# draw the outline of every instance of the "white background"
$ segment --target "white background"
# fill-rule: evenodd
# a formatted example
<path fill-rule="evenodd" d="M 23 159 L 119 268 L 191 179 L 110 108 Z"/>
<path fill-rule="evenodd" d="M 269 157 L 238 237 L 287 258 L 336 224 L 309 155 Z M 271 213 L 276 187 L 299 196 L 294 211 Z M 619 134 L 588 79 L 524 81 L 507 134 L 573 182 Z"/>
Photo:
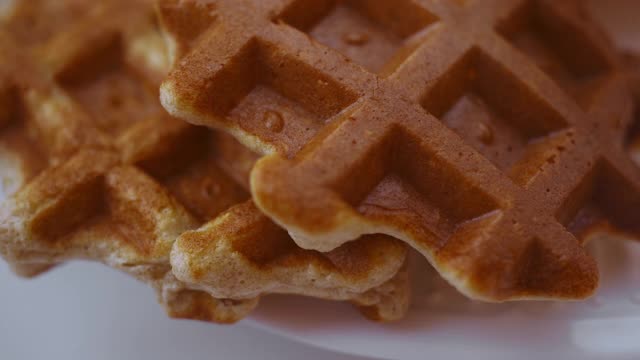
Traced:
<path fill-rule="evenodd" d="M 168 319 L 155 300 L 155 295 L 151 289 L 127 276 L 101 265 L 77 262 L 63 266 L 35 279 L 28 281 L 16 278 L 4 263 L 0 261 L 0 360 L 40 359 L 57 360 L 73 360 L 77 359 L 108 360 L 148 359 L 159 360 L 194 359 L 263 359 L 268 360 L 299 359 L 314 360 L 318 359 L 357 360 L 362 358 L 337 354 L 292 342 L 242 323 L 231 326 L 226 326 L 190 321 Z"/>

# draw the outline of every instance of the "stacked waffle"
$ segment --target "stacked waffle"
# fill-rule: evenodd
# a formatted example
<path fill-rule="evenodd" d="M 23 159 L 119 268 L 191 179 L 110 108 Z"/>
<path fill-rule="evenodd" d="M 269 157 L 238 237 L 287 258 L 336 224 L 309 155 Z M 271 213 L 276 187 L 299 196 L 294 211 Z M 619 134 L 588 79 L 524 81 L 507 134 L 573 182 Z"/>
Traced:
<path fill-rule="evenodd" d="M 61 1 L 18 1 L 3 20 L 0 47 L 0 172 L 6 198 L 0 209 L 0 253 L 18 274 L 33 276 L 72 259 L 89 259 L 119 269 L 153 286 L 170 316 L 231 323 L 247 316 L 263 295 L 281 293 L 353 302 L 369 319 L 388 321 L 404 317 L 409 304 L 408 248 L 415 249 L 461 292 L 477 300 L 580 299 L 591 295 L 598 283 L 597 265 L 582 247 L 587 239 L 613 233 L 636 239 L 640 231 L 640 169 L 632 160 L 638 142 L 628 76 L 618 55 L 585 14 L 579 1 L 505 0 L 478 1 L 358 0 L 159 0 Z"/>

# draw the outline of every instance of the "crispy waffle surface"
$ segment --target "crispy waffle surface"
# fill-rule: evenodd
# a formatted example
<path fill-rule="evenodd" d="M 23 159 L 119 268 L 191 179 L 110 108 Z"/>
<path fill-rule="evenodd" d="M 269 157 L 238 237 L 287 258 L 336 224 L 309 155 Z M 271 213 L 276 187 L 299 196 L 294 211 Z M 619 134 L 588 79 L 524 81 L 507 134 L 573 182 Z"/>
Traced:
<path fill-rule="evenodd" d="M 636 163 L 640 164 L 640 53 L 627 53 L 625 56 L 626 68 L 630 81 L 635 102 L 635 120 L 627 135 L 627 140 L 630 153 Z"/>
<path fill-rule="evenodd" d="M 290 233 L 299 246 L 326 252 L 364 234 L 383 233 L 399 238 L 418 250 L 452 285 L 471 298 L 489 301 L 533 299 L 582 299 L 592 294 L 599 281 L 597 265 L 582 245 L 597 232 L 637 239 L 640 233 L 640 172 L 630 153 L 639 136 L 632 115 L 632 100 L 620 59 L 607 38 L 590 19 L 581 1 L 513 0 L 396 0 L 283 0 L 211 1 L 165 0 L 160 2 L 176 63 L 161 89 L 161 101 L 169 113 L 188 122 L 226 131 L 262 156 L 251 173 L 251 192 L 258 208 Z"/>
<path fill-rule="evenodd" d="M 99 261 L 152 285 L 170 316 L 225 323 L 234 322 L 246 316 L 257 304 L 259 296 L 274 293 L 300 294 L 335 300 L 348 300 L 357 305 L 367 317 L 377 320 L 394 320 L 406 314 L 409 298 L 408 273 L 404 265 L 407 250 L 401 242 L 383 235 L 368 236 L 327 253 L 299 249 L 287 234 L 262 215 L 250 200 L 247 176 L 257 157 L 231 137 L 173 119 L 159 106 L 157 88 L 169 65 L 164 41 L 158 30 L 150 1 L 28 1 L 18 2 L 3 23 L 0 38 L 0 140 L 1 189 L 7 198 L 0 207 L 0 253 L 19 275 L 34 276 L 64 262 L 75 259 Z M 172 273 L 170 259 L 179 264 L 188 263 L 195 271 L 179 280 Z"/>

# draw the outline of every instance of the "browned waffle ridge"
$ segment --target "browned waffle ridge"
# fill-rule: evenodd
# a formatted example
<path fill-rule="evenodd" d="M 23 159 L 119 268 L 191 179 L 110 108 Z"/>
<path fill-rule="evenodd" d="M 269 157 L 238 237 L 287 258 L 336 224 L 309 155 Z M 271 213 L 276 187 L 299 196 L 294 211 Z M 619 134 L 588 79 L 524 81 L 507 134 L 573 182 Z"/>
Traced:
<path fill-rule="evenodd" d="M 13 195 L 0 206 L 0 252 L 19 274 L 32 276 L 62 262 L 79 258 L 100 261 L 149 283 L 158 291 L 159 298 L 172 316 L 220 322 L 234 322 L 247 315 L 256 306 L 258 295 L 274 292 L 295 293 L 339 300 L 350 300 L 363 307 L 369 317 L 381 320 L 396 319 L 406 312 L 408 288 L 405 271 L 400 271 L 407 251 L 400 243 L 387 237 L 377 236 L 378 245 L 351 246 L 327 255 L 298 249 L 288 236 L 275 238 L 256 232 L 237 241 L 229 230 L 224 241 L 217 241 L 226 250 L 218 253 L 234 260 L 226 262 L 228 274 L 241 282 L 242 270 L 262 275 L 266 285 L 247 294 L 228 287 L 209 286 L 206 290 L 178 279 L 171 272 L 170 253 L 178 237 L 234 206 L 251 207 L 248 191 L 248 171 L 256 157 L 231 139 L 204 128 L 197 128 L 170 118 L 157 102 L 157 85 L 168 64 L 164 44 L 154 23 L 153 13 L 148 2 L 124 1 L 97 3 L 85 2 L 80 15 L 69 15 L 74 21 L 56 26 L 42 25 L 42 33 L 28 33 L 29 39 L 22 38 L 19 30 L 26 20 L 37 23 L 50 21 L 47 12 L 26 12 L 37 18 L 21 18 L 25 11 L 39 4 L 25 1 L 3 28 L 0 44 L 0 104 L 6 117 L 0 119 L 0 161 L 8 161 L 0 175 L 16 182 L 9 190 Z M 181 241 L 193 250 L 216 243 L 216 237 L 201 236 L 196 243 Z M 258 250 L 289 241 L 288 246 L 264 254 Z M 252 229 L 239 218 L 233 218 L 243 231 Z M 314 286 L 314 282 L 326 278 L 325 289 Z M 247 220 L 255 221 L 259 213 L 256 209 Z M 214 265 L 202 260 L 210 267 L 198 269 L 211 271 Z M 381 251 L 389 255 L 383 259 L 376 253 Z M 352 262 L 340 258 L 341 253 L 347 255 Z M 61 12 L 77 10 L 70 5 Z M 296 274 L 301 269 L 316 271 Z"/>
<path fill-rule="evenodd" d="M 632 123 L 631 101 L 618 58 L 610 44 L 586 14 L 580 1 L 520 0 L 472 0 L 452 1 L 420 0 L 365 0 L 168 1 L 162 2 L 174 10 L 173 21 L 166 21 L 174 42 L 173 50 L 185 53 L 161 87 L 161 101 L 172 115 L 200 125 L 224 129 L 255 151 L 265 155 L 251 172 L 252 193 L 258 207 L 290 233 L 300 247 L 327 251 L 367 233 L 384 233 L 402 239 L 419 251 L 454 285 L 469 297 L 492 301 L 523 299 L 580 299 L 592 294 L 598 283 L 597 265 L 581 246 L 593 230 L 605 228 L 636 239 L 640 233 L 640 171 L 630 158 L 624 136 Z M 210 26 L 181 22 L 184 11 L 207 13 Z"/>

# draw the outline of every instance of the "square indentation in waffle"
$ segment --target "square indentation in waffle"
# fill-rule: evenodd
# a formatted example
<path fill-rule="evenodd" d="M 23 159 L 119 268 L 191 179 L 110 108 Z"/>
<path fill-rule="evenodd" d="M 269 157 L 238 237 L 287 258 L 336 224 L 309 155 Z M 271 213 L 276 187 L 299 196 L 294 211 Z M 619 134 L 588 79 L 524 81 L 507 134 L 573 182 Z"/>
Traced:
<path fill-rule="evenodd" d="M 497 30 L 515 47 L 525 54 L 582 106 L 586 108 L 591 100 L 591 97 L 599 87 L 609 68 L 606 60 L 585 35 L 584 31 L 561 15 L 556 13 L 557 8 L 552 5 L 552 1 L 540 0 L 528 0 L 522 7 L 518 9 L 507 19 L 498 25 Z"/>
<path fill-rule="evenodd" d="M 557 219 L 570 231 L 579 238 L 587 236 L 584 232 L 595 225 L 604 226 L 606 231 L 610 231 L 614 228 L 629 234 L 636 234 L 640 232 L 640 213 L 636 211 L 628 211 L 628 209 L 640 209 L 640 196 L 629 181 L 605 160 L 599 160 L 592 164 L 592 168 L 582 180 L 568 196 L 556 214 Z"/>
<path fill-rule="evenodd" d="M 429 234 L 422 234 L 421 238 L 433 240 L 433 246 L 441 246 L 457 231 L 462 229 L 467 224 L 482 222 L 485 216 L 497 212 L 499 204 L 480 189 L 469 185 L 464 185 L 463 176 L 448 165 L 433 158 L 426 158 L 422 160 L 409 160 L 413 149 L 411 145 L 395 159 L 392 168 L 358 205 L 358 211 L 370 218 L 385 217 L 394 213 L 401 217 L 400 221 L 407 231 L 424 231 L 429 228 Z M 417 168 L 410 165 L 411 161 L 418 162 L 421 167 Z M 416 229 L 414 224 L 419 221 L 423 229 Z M 464 207 L 456 206 L 462 202 L 466 202 Z"/>
<path fill-rule="evenodd" d="M 635 108 L 634 118 L 633 122 L 628 130 L 626 138 L 626 144 L 629 152 L 634 161 L 640 166 L 640 100 Z"/>
<path fill-rule="evenodd" d="M 46 164 L 46 159 L 39 147 L 27 134 L 25 119 L 26 114 L 20 98 L 17 94 L 16 88 L 1 80 L 0 81 L 0 123 L 0 170 L 0 200 L 13 193 L 24 183 L 41 171 Z"/>
<path fill-rule="evenodd" d="M 500 209 L 500 203 L 477 184 L 467 181 L 466 176 L 431 149 L 425 149 L 422 137 L 409 131 L 397 128 L 385 135 L 371 152 L 355 167 L 348 174 L 349 181 L 337 185 L 335 190 L 339 192 L 343 200 L 351 204 L 362 214 L 369 218 L 383 220 L 391 216 L 397 219 L 398 225 L 407 231 L 416 231 L 421 233 L 420 238 L 435 242 L 431 246 L 440 246 L 462 227 Z M 364 120 L 370 113 L 353 115 Z M 459 206 L 462 202 L 466 206 Z M 418 228 L 415 224 L 422 224 Z"/>
<path fill-rule="evenodd" d="M 448 71 L 424 97 L 423 106 L 493 163 L 497 167 L 509 175 L 513 180 L 522 185 L 526 184 L 534 174 L 524 170 L 533 164 L 542 165 L 546 162 L 553 162 L 555 156 L 566 148 L 565 142 L 571 141 L 562 130 L 567 126 L 565 120 L 546 103 L 538 98 L 518 79 L 499 63 L 478 49 L 472 49 L 456 63 Z"/>
<path fill-rule="evenodd" d="M 167 145 L 163 147 L 155 147 L 152 154 L 146 154 L 143 160 L 135 162 L 137 166 L 161 183 L 188 211 L 202 223 L 212 219 L 231 206 L 249 199 L 248 188 L 248 171 L 252 165 L 254 160 L 237 153 L 225 153 L 225 141 L 229 141 L 228 137 L 223 137 L 207 129 L 183 126 L 179 130 L 167 137 Z M 145 136 L 143 131 L 133 131 L 130 137 L 125 137 L 120 141 L 136 141 L 138 136 Z M 247 183 L 245 187 L 239 185 Z"/>
<path fill-rule="evenodd" d="M 96 127 L 114 136 L 118 135 L 128 128 L 132 123 L 160 113 L 155 90 L 148 89 L 144 78 L 126 62 L 121 35 L 115 32 L 106 32 L 95 38 L 88 50 L 81 50 L 75 53 L 57 73 L 56 80 L 83 108 L 95 122 Z"/>
<path fill-rule="evenodd" d="M 264 141 L 281 147 L 284 153 L 292 155 L 311 139 L 324 124 L 357 99 L 357 95 L 307 64 L 301 62 L 294 57 L 277 50 L 277 46 L 256 40 L 251 42 L 210 82 L 208 91 L 219 96 L 213 105 L 213 110 L 227 121 L 253 134 L 260 133 Z"/>
<path fill-rule="evenodd" d="M 0 109 L 4 109 L 0 114 L 0 130 L 6 127 L 15 120 L 18 115 L 18 103 L 17 105 L 18 97 L 14 87 L 4 84 L 0 79 Z"/>
<path fill-rule="evenodd" d="M 374 73 L 390 70 L 401 61 L 392 61 L 393 58 L 407 56 L 411 49 L 404 49 L 407 38 L 436 21 L 436 17 L 419 5 L 410 0 L 402 0 L 391 2 L 383 0 L 347 0 L 343 1 L 329 0 L 297 0 L 281 16 L 282 20 L 308 34 L 318 41 L 340 52 Z"/>
<path fill-rule="evenodd" d="M 71 160 L 64 165 L 55 169 L 56 177 L 48 179 L 47 191 L 57 195 L 54 199 L 50 199 L 47 207 L 36 215 L 30 225 L 30 229 L 36 238 L 51 243 L 64 241 L 66 235 L 73 232 L 82 224 L 98 222 L 102 215 L 107 212 L 107 203 L 104 196 L 107 188 L 103 170 L 115 159 L 106 156 L 100 152 L 87 152 Z M 31 196 L 40 200 L 45 197 L 47 193 L 41 192 Z"/>

